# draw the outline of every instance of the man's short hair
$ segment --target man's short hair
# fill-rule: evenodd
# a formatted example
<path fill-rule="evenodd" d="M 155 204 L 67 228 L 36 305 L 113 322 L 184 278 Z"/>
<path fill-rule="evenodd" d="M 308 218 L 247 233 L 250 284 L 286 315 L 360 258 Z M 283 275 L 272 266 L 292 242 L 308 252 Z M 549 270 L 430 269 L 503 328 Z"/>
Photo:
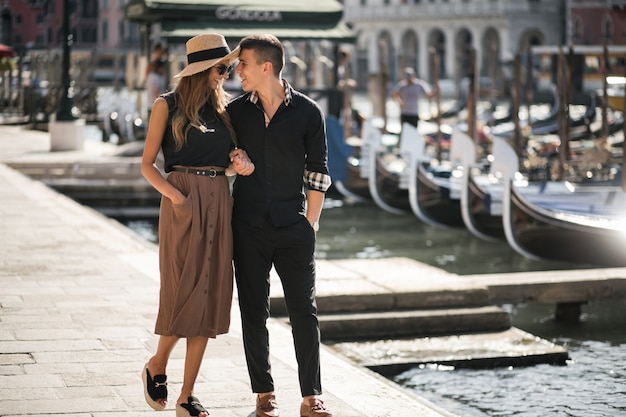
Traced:
<path fill-rule="evenodd" d="M 284 49 L 280 41 L 274 35 L 268 34 L 257 34 L 248 36 L 242 39 L 239 44 L 241 50 L 249 49 L 255 51 L 258 59 L 257 63 L 261 64 L 269 61 L 273 66 L 274 75 L 279 76 L 284 66 Z"/>

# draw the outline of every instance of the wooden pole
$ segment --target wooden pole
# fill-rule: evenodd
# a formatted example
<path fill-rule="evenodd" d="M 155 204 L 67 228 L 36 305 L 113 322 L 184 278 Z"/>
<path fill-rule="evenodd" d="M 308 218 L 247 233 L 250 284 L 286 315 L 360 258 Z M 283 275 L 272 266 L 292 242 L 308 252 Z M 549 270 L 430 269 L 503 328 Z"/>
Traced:
<path fill-rule="evenodd" d="M 469 77 L 469 84 L 467 104 L 468 108 L 467 118 L 468 134 L 475 143 L 476 137 L 476 119 L 477 113 L 476 109 L 477 95 L 477 75 L 475 58 L 476 54 L 474 48 L 470 48 L 470 58 L 468 75 Z"/>
<path fill-rule="evenodd" d="M 380 39 L 379 44 L 379 99 L 382 104 L 381 107 L 381 115 L 383 123 L 382 131 L 386 133 L 387 131 L 387 113 L 386 109 L 387 91 L 389 75 L 389 50 L 387 42 Z"/>
<path fill-rule="evenodd" d="M 439 76 L 440 58 L 438 52 L 435 48 L 430 48 L 431 60 L 432 66 L 432 82 L 436 91 L 435 95 L 436 109 L 436 114 L 437 134 L 436 141 L 437 160 L 441 162 L 442 156 L 442 143 L 441 118 L 441 108 L 440 103 L 441 99 L 441 95 L 439 87 Z"/>
<path fill-rule="evenodd" d="M 494 119 L 494 114 L 496 107 L 496 88 L 497 90 L 496 81 L 496 75 L 497 53 L 497 49 L 496 45 L 492 43 L 489 50 L 489 67 L 490 89 L 490 113 L 489 122 L 493 122 L 495 118 Z"/>
<path fill-rule="evenodd" d="M 528 123 L 530 123 L 531 107 L 532 102 L 533 98 L 534 84 L 533 86 L 532 61 L 531 48 L 529 46 L 526 52 L 526 62 L 525 93 L 526 91 L 525 98 L 527 113 Z"/>
<path fill-rule="evenodd" d="M 565 117 L 565 125 L 564 138 L 562 141 L 562 148 L 564 155 L 563 159 L 565 163 L 564 168 L 567 163 L 565 161 L 570 161 L 570 129 L 571 131 L 570 120 L 571 116 L 570 112 L 570 108 L 572 101 L 572 77 L 574 62 L 574 51 L 572 46 L 570 44 L 567 65 L 565 68 L 565 76 L 566 82 L 564 87 L 565 105 L 566 110 Z"/>
<path fill-rule="evenodd" d="M 558 119 L 559 127 L 558 131 L 561 144 L 560 144 L 558 172 L 556 180 L 562 181 L 564 177 L 565 167 L 568 152 L 569 120 L 569 73 L 562 47 L 559 47 L 557 78 L 557 88 L 559 96 L 559 100 Z"/>
<path fill-rule="evenodd" d="M 623 155 L 622 156 L 622 176 L 621 180 L 622 188 L 626 193 L 626 123 L 623 123 L 623 132 L 622 151 Z M 626 91 L 624 91 L 624 108 L 626 111 Z M 624 77 L 626 80 L 626 64 L 624 67 Z M 624 58 L 626 61 L 626 56 Z M 624 111 L 623 114 L 624 117 Z"/>
<path fill-rule="evenodd" d="M 511 92 L 512 108 L 512 119 L 514 126 L 512 141 L 513 146 L 518 156 L 521 156 L 521 137 L 519 115 L 519 109 L 520 69 L 520 55 L 518 51 L 514 57 L 513 70 L 513 76 Z"/>
<path fill-rule="evenodd" d="M 602 120 L 601 131 L 603 141 L 606 141 L 608 138 L 608 116 L 607 112 L 608 96 L 608 86 L 607 77 L 608 73 L 609 61 L 608 48 L 606 43 L 604 43 L 603 48 L 603 60 L 602 64 L 603 72 L 603 99 L 601 105 L 601 110 Z"/>

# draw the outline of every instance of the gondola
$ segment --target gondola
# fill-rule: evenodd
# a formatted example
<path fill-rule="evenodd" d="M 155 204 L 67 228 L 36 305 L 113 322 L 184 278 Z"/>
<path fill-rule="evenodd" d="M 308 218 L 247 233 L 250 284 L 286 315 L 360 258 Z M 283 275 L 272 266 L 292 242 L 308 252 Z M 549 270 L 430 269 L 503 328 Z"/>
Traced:
<path fill-rule="evenodd" d="M 328 162 L 332 185 L 329 191 L 339 196 L 359 201 L 372 199 L 371 198 L 367 179 L 362 176 L 361 142 L 360 138 L 345 139 L 344 129 L 337 117 L 330 115 L 326 117 L 327 142 L 328 150 Z M 360 143 L 353 144 L 354 140 L 356 140 Z"/>
<path fill-rule="evenodd" d="M 424 138 L 432 134 L 433 126 L 421 122 L 419 131 L 414 127 L 407 124 L 403 124 L 400 151 L 408 168 L 406 186 L 408 190 L 409 204 L 414 214 L 425 223 L 440 227 L 457 227 L 463 225 L 460 209 L 460 184 L 458 176 L 454 176 L 454 164 L 446 159 L 438 160 L 425 153 Z M 447 142 L 450 142 L 449 154 L 453 156 L 455 146 L 449 127 L 442 127 Z"/>
<path fill-rule="evenodd" d="M 503 177 L 502 220 L 506 238 L 511 247 L 524 256 L 535 259 L 547 259 L 614 267 L 626 266 L 626 256 L 623 249 L 626 239 L 626 196 L 620 184 L 602 183 L 577 184 L 566 181 L 549 181 L 534 183 L 519 178 L 518 165 L 518 158 L 513 149 L 501 139 L 496 139 L 502 146 L 494 146 L 494 159 L 500 161 Z"/>
<path fill-rule="evenodd" d="M 456 130 L 453 133 L 453 140 L 460 165 L 461 176 L 461 195 L 460 199 L 461 213 L 464 225 L 474 235 L 485 240 L 492 241 L 504 238 L 504 231 L 502 223 L 502 182 L 495 173 L 498 167 L 497 163 L 492 159 L 476 159 L 476 147 L 472 139 L 463 132 Z"/>

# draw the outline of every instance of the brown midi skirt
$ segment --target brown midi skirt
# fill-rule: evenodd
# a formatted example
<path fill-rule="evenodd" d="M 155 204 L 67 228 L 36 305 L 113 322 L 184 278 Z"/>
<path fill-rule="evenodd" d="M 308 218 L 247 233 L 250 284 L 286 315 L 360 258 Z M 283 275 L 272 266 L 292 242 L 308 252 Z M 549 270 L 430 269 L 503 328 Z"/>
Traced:
<path fill-rule="evenodd" d="M 231 222 L 233 202 L 226 176 L 209 177 L 178 172 L 171 172 L 167 180 L 188 197 L 181 205 L 173 205 L 170 199 L 162 196 L 160 208 L 159 229 L 159 255 L 161 281 L 159 307 L 154 333 L 165 336 L 191 337 L 200 336 L 214 338 L 219 334 L 227 333 L 229 329 L 232 298 L 233 294 L 232 237 Z"/>

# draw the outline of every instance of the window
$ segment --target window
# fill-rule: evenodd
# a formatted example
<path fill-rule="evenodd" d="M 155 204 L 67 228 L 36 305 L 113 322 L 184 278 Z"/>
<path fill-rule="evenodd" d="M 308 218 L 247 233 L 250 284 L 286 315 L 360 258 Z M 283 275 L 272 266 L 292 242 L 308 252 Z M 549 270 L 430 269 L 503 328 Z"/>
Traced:
<path fill-rule="evenodd" d="M 83 0 L 82 3 L 82 17 L 90 18 L 97 17 L 97 2 L 95 2 L 91 0 Z"/>
<path fill-rule="evenodd" d="M 577 16 L 573 18 L 573 28 L 572 32 L 574 41 L 579 42 L 582 40 L 583 36 L 583 26 L 580 17 Z"/>
<path fill-rule="evenodd" d="M 125 40 L 125 26 L 123 21 L 119 21 L 121 22 L 118 22 L 118 28 L 119 40 Z"/>
<path fill-rule="evenodd" d="M 107 42 L 108 40 L 108 21 L 104 20 L 102 24 L 102 40 L 103 42 Z"/>
<path fill-rule="evenodd" d="M 609 40 L 613 39 L 614 30 L 612 17 L 608 15 L 606 15 L 603 20 L 602 27 L 602 34 L 603 40 Z"/>
<path fill-rule="evenodd" d="M 79 41 L 82 43 L 93 43 L 97 42 L 97 28 L 91 27 L 81 27 L 79 30 L 80 37 Z"/>

